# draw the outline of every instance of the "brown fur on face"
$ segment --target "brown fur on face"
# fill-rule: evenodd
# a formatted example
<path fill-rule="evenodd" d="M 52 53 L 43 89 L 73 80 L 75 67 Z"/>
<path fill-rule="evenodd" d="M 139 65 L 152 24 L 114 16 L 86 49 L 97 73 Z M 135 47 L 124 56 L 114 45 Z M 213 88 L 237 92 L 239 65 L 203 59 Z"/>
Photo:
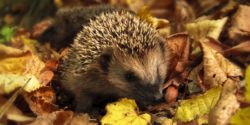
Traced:
<path fill-rule="evenodd" d="M 168 51 L 162 49 L 160 45 L 158 45 L 153 48 L 147 52 L 140 56 L 135 56 L 127 54 L 123 54 L 125 53 L 118 50 L 114 49 L 111 62 L 110 61 L 108 76 L 108 80 L 111 84 L 117 88 L 121 89 L 124 92 L 120 96 L 133 98 L 146 103 L 151 103 L 161 98 L 162 96 L 162 86 L 165 80 L 167 72 L 168 60 Z M 132 80 L 127 80 L 126 76 L 127 74 L 128 73 L 132 73 L 133 76 Z"/>

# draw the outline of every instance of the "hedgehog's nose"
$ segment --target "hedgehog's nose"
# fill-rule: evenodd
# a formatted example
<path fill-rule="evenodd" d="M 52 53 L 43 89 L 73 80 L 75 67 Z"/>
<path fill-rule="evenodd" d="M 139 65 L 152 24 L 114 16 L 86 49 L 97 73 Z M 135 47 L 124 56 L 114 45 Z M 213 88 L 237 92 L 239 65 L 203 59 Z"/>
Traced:
<path fill-rule="evenodd" d="M 154 95 L 155 101 L 156 102 L 161 102 L 163 100 L 163 96 L 162 92 L 160 92 Z"/>

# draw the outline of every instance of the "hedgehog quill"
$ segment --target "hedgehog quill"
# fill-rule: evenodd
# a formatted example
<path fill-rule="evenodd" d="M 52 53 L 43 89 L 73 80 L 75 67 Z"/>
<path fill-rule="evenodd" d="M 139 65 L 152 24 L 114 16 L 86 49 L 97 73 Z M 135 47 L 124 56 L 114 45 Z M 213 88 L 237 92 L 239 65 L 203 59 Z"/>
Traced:
<path fill-rule="evenodd" d="M 60 79 L 59 81 L 65 89 L 71 93 L 74 97 L 75 106 L 75 110 L 79 112 L 87 112 L 92 109 L 93 104 L 100 100 L 104 100 L 110 98 L 121 98 L 125 97 L 135 99 L 139 104 L 146 105 L 150 105 L 162 98 L 162 86 L 166 78 L 167 74 L 169 59 L 169 51 L 165 45 L 165 41 L 159 34 L 156 29 L 152 27 L 152 25 L 136 16 L 134 13 L 126 10 L 99 6 L 94 8 L 74 9 L 70 9 L 60 13 L 65 15 L 69 15 L 71 19 L 71 23 L 81 16 L 81 18 L 88 17 L 87 21 L 82 21 L 82 24 L 77 27 L 82 26 L 73 41 L 69 50 L 69 53 L 63 58 L 58 70 Z M 86 11 L 92 16 L 86 16 L 82 11 Z M 76 15 L 80 12 L 81 15 Z"/>

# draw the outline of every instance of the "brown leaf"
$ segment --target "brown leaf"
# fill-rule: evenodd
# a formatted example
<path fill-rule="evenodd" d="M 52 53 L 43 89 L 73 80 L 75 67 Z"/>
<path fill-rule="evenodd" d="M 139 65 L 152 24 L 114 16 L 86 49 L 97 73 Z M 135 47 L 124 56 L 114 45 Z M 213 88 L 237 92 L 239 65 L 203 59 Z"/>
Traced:
<path fill-rule="evenodd" d="M 7 111 L 4 114 L 5 117 L 9 120 L 20 122 L 27 122 L 33 120 L 33 118 L 28 116 L 24 115 L 21 110 L 19 110 L 14 104 L 13 106 L 13 101 L 15 100 L 15 96 L 14 99 L 14 100 L 11 98 L 8 100 L 7 100 L 2 96 L 0 96 L 0 108 L 1 106 L 0 110 L 1 108 L 5 108 L 6 109 L 7 107 Z M 9 102 L 11 102 L 7 105 L 9 106 L 5 105 Z M 1 116 L 2 114 L 4 112 L 1 112 Z M 12 95 L 14 96 L 16 95 Z"/>
<path fill-rule="evenodd" d="M 52 20 L 50 19 L 46 19 L 48 20 L 44 20 L 40 22 L 33 26 L 31 34 L 32 39 L 33 38 L 37 38 L 42 35 L 42 34 L 46 29 L 52 25 Z"/>
<path fill-rule="evenodd" d="M 250 41 L 247 41 L 243 42 L 235 46 L 233 46 L 233 47 L 226 50 L 224 52 L 225 55 L 239 55 L 243 53 L 250 53 Z"/>
<path fill-rule="evenodd" d="M 186 0 L 177 0 L 179 1 L 175 1 L 175 10 L 174 17 L 176 22 L 179 22 L 175 24 L 176 30 L 175 28 L 176 32 L 182 32 L 186 29 L 185 28 L 186 23 L 190 22 L 194 20 L 196 15 L 195 14 L 193 8 L 188 4 Z"/>
<path fill-rule="evenodd" d="M 52 60 L 47 60 L 45 64 L 45 69 L 48 70 L 55 71 L 58 67 L 58 65 L 59 61 L 51 59 Z"/>
<path fill-rule="evenodd" d="M 229 38 L 234 40 L 238 42 L 242 40 L 240 39 L 244 39 L 244 37 L 250 37 L 250 21 L 249 23 L 250 15 L 250 6 L 244 5 L 240 5 L 232 20 L 232 26 L 230 27 L 228 31 L 229 37 Z"/>
<path fill-rule="evenodd" d="M 0 58 L 7 57 L 17 57 L 26 56 L 24 55 L 31 53 L 28 51 L 26 51 L 11 47 L 0 44 Z"/>
<path fill-rule="evenodd" d="M 75 114 L 71 111 L 64 111 L 60 110 L 62 111 L 56 111 L 48 114 L 44 114 L 37 117 L 35 121 L 28 125 L 97 125 L 97 123 L 92 123 L 89 121 L 90 119 L 88 115 L 86 114 Z"/>
<path fill-rule="evenodd" d="M 170 67 L 174 67 L 173 68 L 177 66 L 178 62 L 183 63 L 183 64 L 187 63 L 189 56 L 189 54 L 190 44 L 188 35 L 183 33 L 179 33 L 181 34 L 175 34 L 171 36 L 168 37 L 166 41 L 167 43 L 167 45 L 170 51 L 172 59 L 171 57 L 170 61 L 171 59 L 170 63 L 171 61 Z M 179 69 L 179 67 L 176 68 Z M 171 72 L 173 69 L 171 70 L 170 68 Z"/>
<path fill-rule="evenodd" d="M 201 42 L 202 47 L 204 55 L 203 57 L 204 73 L 204 83 L 210 86 L 216 86 L 225 82 L 228 78 L 229 77 L 234 77 L 241 76 L 243 75 L 242 71 L 239 67 L 228 60 L 221 54 L 217 52 L 211 48 L 205 43 L 207 42 Z"/>
<path fill-rule="evenodd" d="M 236 97 L 235 93 L 238 87 L 237 86 L 239 83 L 230 79 L 228 79 L 225 83 L 223 87 L 222 92 L 220 98 L 214 108 L 210 111 L 209 116 L 209 124 L 212 125 L 227 125 L 229 122 L 231 117 L 236 111 L 239 107 L 239 104 Z"/>
<path fill-rule="evenodd" d="M 33 112 L 34 113 L 38 115 L 49 113 L 53 112 L 53 111 L 57 110 L 58 107 L 55 104 L 56 96 L 54 90 L 50 87 L 42 87 L 37 90 L 33 92 L 29 93 L 23 93 L 23 95 L 30 108 Z"/>
<path fill-rule="evenodd" d="M 55 74 L 51 71 L 45 71 L 41 73 L 39 79 L 40 83 L 43 85 L 47 85 L 52 79 L 54 75 Z"/>

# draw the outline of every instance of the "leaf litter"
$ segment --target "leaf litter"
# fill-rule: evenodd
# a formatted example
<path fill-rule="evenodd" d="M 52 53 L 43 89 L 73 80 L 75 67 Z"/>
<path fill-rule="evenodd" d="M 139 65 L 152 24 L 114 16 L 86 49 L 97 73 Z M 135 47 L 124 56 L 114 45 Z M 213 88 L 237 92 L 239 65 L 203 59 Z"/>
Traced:
<path fill-rule="evenodd" d="M 164 86 L 165 101 L 142 110 L 132 99 L 123 99 L 106 105 L 106 113 L 96 113 L 93 117 L 89 114 L 83 114 L 71 111 L 66 107 L 60 108 L 57 103 L 57 93 L 52 86 L 54 75 L 61 57 L 65 55 L 66 51 L 62 51 L 61 55 L 51 48 L 49 44 L 39 43 L 37 39 L 52 23 L 50 19 L 45 19 L 40 22 L 37 21 L 30 31 L 27 27 L 17 26 L 14 29 L 14 21 L 11 19 L 21 19 L 7 10 L 3 16 L 5 25 L 0 24 L 0 87 L 0 100 L 1 118 L 0 123 L 7 124 L 10 122 L 30 124 L 34 125 L 39 124 L 77 124 L 81 125 L 94 124 L 133 124 L 137 125 L 150 124 L 176 125 L 195 124 L 204 124 L 220 125 L 233 124 L 240 125 L 249 123 L 249 100 L 250 95 L 249 88 L 250 68 L 247 68 L 250 62 L 249 51 L 250 53 L 249 20 L 249 3 L 242 1 L 214 1 L 204 0 L 190 1 L 180 0 L 176 1 L 172 0 L 153 0 L 147 1 L 143 0 L 139 0 L 135 2 L 128 0 L 116 0 L 92 2 L 76 0 L 72 1 L 54 0 L 54 6 L 60 8 L 68 5 L 72 6 L 81 4 L 83 6 L 108 3 L 119 6 L 123 6 L 136 12 L 138 16 L 146 20 L 153 25 L 166 40 L 167 47 L 170 51 L 171 60 L 169 72 L 166 82 Z M 21 96 L 24 104 L 14 103 L 18 96 Z M 20 8 L 16 8 L 15 3 L 10 3 L 7 5 L 14 10 Z M 21 105 L 27 105 L 28 112 L 23 109 Z M 27 21 L 28 17 L 23 17 Z M 239 99 L 239 95 L 244 99 Z M 25 6 L 20 4 L 21 8 Z M 28 14 L 24 16 L 33 16 Z M 3 9 L 0 5 L 0 10 Z"/>

